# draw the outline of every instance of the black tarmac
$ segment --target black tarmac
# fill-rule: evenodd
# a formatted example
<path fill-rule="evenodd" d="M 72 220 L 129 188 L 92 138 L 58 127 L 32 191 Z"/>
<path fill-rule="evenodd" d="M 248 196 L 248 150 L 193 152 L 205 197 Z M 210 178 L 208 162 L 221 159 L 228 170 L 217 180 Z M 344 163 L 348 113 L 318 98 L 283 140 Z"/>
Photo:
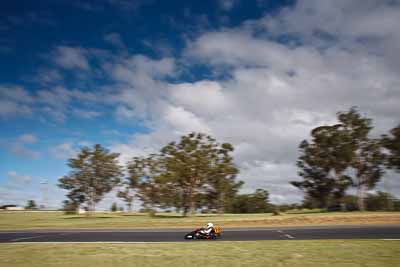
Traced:
<path fill-rule="evenodd" d="M 216 242 L 213 240 L 183 240 L 185 234 L 194 229 L 157 229 L 117 230 L 35 230 L 13 231 L 0 231 L 0 243 L 29 242 Z M 312 227 L 290 227 L 268 228 L 238 228 L 224 229 L 222 226 L 222 238 L 215 241 L 240 241 L 263 240 L 306 240 L 329 239 L 400 239 L 400 225 L 387 225 L 383 226 L 334 226 Z"/>

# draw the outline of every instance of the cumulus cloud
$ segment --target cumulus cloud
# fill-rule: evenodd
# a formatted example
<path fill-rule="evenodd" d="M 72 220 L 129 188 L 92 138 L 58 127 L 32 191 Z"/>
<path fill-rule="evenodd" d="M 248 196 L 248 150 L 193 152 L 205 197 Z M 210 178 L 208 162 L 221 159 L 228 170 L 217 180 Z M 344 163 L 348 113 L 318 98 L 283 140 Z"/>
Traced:
<path fill-rule="evenodd" d="M 396 44 L 394 37 L 399 33 L 393 22 L 400 7 L 392 1 L 371 1 L 356 4 L 345 1 L 298 1 L 295 6 L 286 8 L 272 17 L 268 15 L 258 20 L 245 22 L 239 27 L 204 33 L 189 42 L 184 55 L 186 60 L 197 62 L 217 71 L 226 71 L 230 78 L 171 84 L 167 82 L 160 83 L 154 76 L 148 75 L 146 84 L 157 84 L 154 91 L 147 91 L 152 97 L 152 101 L 142 102 L 147 110 L 156 111 L 159 117 L 151 118 L 152 132 L 145 136 L 161 146 L 164 138 L 154 140 L 164 133 L 170 140 L 190 131 L 203 131 L 212 133 L 218 140 L 232 142 L 236 148 L 235 158 L 242 171 L 239 178 L 246 181 L 244 191 L 250 191 L 262 187 L 270 190 L 272 200 L 279 203 L 301 200 L 301 193 L 288 183 L 298 178 L 295 164 L 298 154 L 297 147 L 301 140 L 308 138 L 310 130 L 317 126 L 334 123 L 336 112 L 346 110 L 352 106 L 358 106 L 364 115 L 372 117 L 376 123 L 375 135 L 379 135 L 397 124 L 400 111 L 400 93 L 399 68 L 393 68 L 396 56 L 381 50 L 383 45 Z M 115 144 L 114 149 L 122 148 L 130 155 L 144 153 L 137 139 L 132 139 L 128 144 Z M 125 105 L 135 104 L 136 93 L 129 97 L 124 93 Z M 289 36 L 284 43 L 278 38 L 282 35 Z M 396 188 L 396 194 L 400 194 L 400 188 Z M 385 18 L 379 22 L 374 18 Z M 135 83 L 133 77 L 130 84 Z"/>
<path fill-rule="evenodd" d="M 174 129 L 177 134 L 182 135 L 192 131 L 198 132 L 209 133 L 212 131 L 210 129 L 203 120 L 195 115 L 189 111 L 188 111 L 183 108 L 179 107 L 170 106 L 166 108 L 164 116 L 165 121 Z"/>
<path fill-rule="evenodd" d="M 33 100 L 32 96 L 25 90 L 21 87 L 17 86 L 0 86 L 0 117 L 5 118 L 20 116 L 28 116 L 32 114 L 32 110 L 29 105 Z"/>
<path fill-rule="evenodd" d="M 112 144 L 111 149 L 122 154 L 122 161 L 156 151 L 168 142 L 192 131 L 200 131 L 210 133 L 222 142 L 231 142 L 235 148 L 235 160 L 241 170 L 239 178 L 246 181 L 243 191 L 248 192 L 260 187 L 270 190 L 272 201 L 279 203 L 301 200 L 301 193 L 288 182 L 298 179 L 295 163 L 298 156 L 298 144 L 309 136 L 310 130 L 317 126 L 335 123 L 335 112 L 347 110 L 352 106 L 358 106 L 363 114 L 374 119 L 374 135 L 378 136 L 399 123 L 400 105 L 400 70 L 398 48 L 400 44 L 400 32 L 397 28 L 400 7 L 398 1 L 359 0 L 351 1 L 299 0 L 294 5 L 256 20 L 247 21 L 237 27 L 204 32 L 188 41 L 185 50 L 180 58 L 167 57 L 155 59 L 142 55 L 130 55 L 126 52 L 118 55 L 107 55 L 107 60 L 99 60 L 101 69 L 114 84 L 108 92 L 91 93 L 63 88 L 53 88 L 36 94 L 49 113 L 65 119 L 66 110 L 71 110 L 71 101 L 76 100 L 105 103 L 114 107 L 114 116 L 122 120 L 143 122 L 148 127 L 148 132 L 133 135 L 127 142 Z M 59 66 L 66 69 L 90 70 L 87 49 L 60 46 L 56 51 Z M 178 75 L 189 72 L 181 68 L 201 65 L 216 74 L 224 73 L 223 78 L 217 75 L 205 80 L 188 81 Z M 76 146 L 67 142 L 53 147 L 54 155 L 72 155 Z M 12 95 L 7 97 L 7 101 L 30 108 L 32 96 L 20 91 L 22 102 Z M 400 188 L 393 182 L 393 193 L 400 195 Z M 112 42 L 119 41 L 115 34 L 107 39 Z M 100 57 L 105 54 L 99 52 L 92 57 Z M 231 4 L 236 1 L 220 1 Z M 385 179 L 394 179 L 390 174 Z"/>

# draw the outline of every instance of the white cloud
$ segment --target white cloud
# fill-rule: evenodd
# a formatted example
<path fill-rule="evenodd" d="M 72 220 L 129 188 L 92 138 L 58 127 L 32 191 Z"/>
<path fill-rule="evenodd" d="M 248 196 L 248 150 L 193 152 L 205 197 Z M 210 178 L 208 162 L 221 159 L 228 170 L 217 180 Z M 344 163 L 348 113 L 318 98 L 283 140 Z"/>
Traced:
<path fill-rule="evenodd" d="M 38 142 L 37 141 L 37 137 L 35 135 L 31 134 L 24 134 L 17 137 L 19 138 L 17 139 L 23 143 L 30 143 L 30 144 Z"/>
<path fill-rule="evenodd" d="M 33 159 L 39 159 L 41 155 L 41 153 L 30 149 L 24 146 L 24 144 L 20 143 L 14 143 L 11 147 L 11 152 L 14 154 L 18 156 L 25 157 Z"/>
<path fill-rule="evenodd" d="M 40 69 L 36 74 L 33 80 L 38 82 L 44 85 L 48 84 L 55 83 L 62 81 L 63 77 L 59 70 L 55 69 Z"/>
<path fill-rule="evenodd" d="M 68 159 L 74 156 L 77 152 L 74 146 L 71 142 L 66 142 L 57 145 L 53 147 L 49 150 L 52 155 L 56 158 L 62 160 Z"/>
<path fill-rule="evenodd" d="M 11 183 L 20 184 L 27 184 L 31 182 L 32 181 L 32 177 L 27 175 L 20 175 L 15 171 L 9 171 L 7 174 L 7 175 L 9 178 Z"/>
<path fill-rule="evenodd" d="M 186 134 L 193 131 L 207 133 L 211 133 L 210 129 L 203 120 L 195 115 L 189 111 L 185 110 L 184 108 L 180 107 L 169 106 L 167 107 L 163 116 L 166 122 L 174 129 L 177 134 L 182 135 Z"/>
<path fill-rule="evenodd" d="M 87 71 L 91 68 L 90 67 L 87 57 L 87 52 L 85 49 L 78 47 L 58 46 L 53 53 L 53 59 L 55 63 L 61 67 L 66 69 L 77 70 L 82 70 Z"/>
<path fill-rule="evenodd" d="M 21 103 L 29 103 L 33 101 L 33 99 L 32 95 L 28 93 L 25 89 L 19 86 L 0 86 L 0 96 L 2 99 L 6 99 L 10 101 Z"/>
<path fill-rule="evenodd" d="M 18 116 L 28 116 L 32 114 L 32 109 L 28 106 L 33 100 L 32 96 L 25 90 L 21 87 L 17 86 L 0 86 L 0 117 L 4 118 L 8 118 Z"/>
<path fill-rule="evenodd" d="M 101 116 L 102 114 L 101 112 L 88 110 L 80 109 L 77 108 L 73 109 L 74 114 L 78 116 L 79 117 L 86 119 L 92 119 Z"/>
<path fill-rule="evenodd" d="M 109 43 L 116 47 L 121 48 L 125 48 L 125 45 L 120 35 L 121 34 L 115 33 L 109 33 L 104 36 L 104 40 Z"/>
<path fill-rule="evenodd" d="M 184 54 L 187 62 L 193 61 L 202 63 L 216 71 L 223 71 L 229 73 L 229 78 L 222 80 L 208 80 L 174 84 L 162 83 L 155 76 L 147 75 L 146 85 L 158 84 L 146 92 L 152 101 L 140 101 L 143 109 L 160 115 L 149 118 L 152 132 L 146 135 L 147 142 L 156 144 L 154 149 L 191 131 L 203 131 L 212 133 L 218 140 L 232 142 L 236 148 L 235 159 L 242 171 L 239 178 L 246 180 L 245 192 L 260 187 L 268 189 L 274 202 L 300 201 L 301 193 L 287 182 L 298 179 L 295 165 L 300 141 L 309 137 L 310 130 L 317 126 L 334 123 L 336 111 L 345 111 L 352 106 L 359 106 L 362 113 L 374 119 L 376 127 L 375 134 L 383 133 L 397 124 L 400 111 L 400 68 L 393 68 L 395 55 L 391 56 L 385 52 L 377 53 L 383 44 L 389 44 L 398 33 L 393 30 L 393 19 L 400 9 L 398 5 L 388 6 L 387 2 L 369 1 L 365 4 L 354 5 L 347 1 L 298 1 L 296 7 L 285 9 L 274 17 L 268 16 L 255 21 L 250 21 L 236 28 L 204 33 L 190 42 Z M 128 155 L 141 154 L 143 150 L 140 142 L 135 138 L 126 144 L 115 144 L 115 150 L 120 149 Z M 124 104 L 136 107 L 137 91 L 124 90 L 122 95 L 125 100 Z M 288 42 L 278 42 L 276 38 L 280 33 L 280 25 L 284 34 L 293 34 Z M 363 43 L 359 36 L 379 38 L 379 44 L 367 41 Z M 132 76 L 125 72 L 126 82 L 137 85 Z M 374 18 L 387 16 L 391 17 L 380 21 L 383 25 L 374 26 L 378 21 Z M 300 45 L 294 42 L 300 37 L 304 42 Z M 317 32 L 320 24 L 325 35 Z M 395 188 L 396 195 L 400 195 L 400 188 Z M 363 21 L 370 26 L 361 27 Z M 329 35 L 336 37 L 327 41 Z M 362 7 L 353 12 L 358 5 Z"/>
<path fill-rule="evenodd" d="M 0 100 L 0 117 L 9 118 L 9 117 L 20 116 L 27 116 L 32 114 L 32 112 L 31 108 L 25 105 L 21 104 L 11 101 L 4 100 Z"/>
<path fill-rule="evenodd" d="M 133 109 L 122 105 L 119 105 L 116 109 L 115 114 L 115 118 L 118 120 L 124 121 L 129 120 L 135 118 L 139 117 L 138 116 L 137 112 Z"/>
<path fill-rule="evenodd" d="M 221 8 L 222 9 L 226 11 L 228 11 L 232 9 L 238 2 L 238 0 L 220 0 L 218 1 Z"/>
<path fill-rule="evenodd" d="M 208 117 L 215 117 L 219 113 L 231 108 L 230 103 L 231 102 L 228 95 L 223 93 L 223 89 L 220 83 L 211 81 L 201 81 L 193 83 L 184 83 L 172 85 L 169 88 L 172 101 L 189 109 L 201 115 Z"/>
<path fill-rule="evenodd" d="M 101 102 L 116 106 L 114 116 L 128 121 L 139 120 L 147 125 L 150 133 L 136 134 L 126 143 L 113 143 L 111 150 L 122 153 L 122 160 L 126 161 L 133 156 L 145 155 L 191 131 L 209 132 L 222 142 L 231 142 L 235 147 L 235 160 L 242 170 L 239 178 L 247 181 L 244 190 L 248 192 L 258 187 L 268 189 L 273 200 L 280 203 L 300 200 L 302 194 L 287 182 L 298 179 L 295 165 L 300 141 L 309 137 L 310 130 L 316 126 L 334 123 L 336 112 L 346 110 L 352 106 L 358 106 L 363 114 L 373 118 L 376 126 L 374 134 L 378 135 L 399 123 L 400 105 L 400 60 L 398 51 L 400 36 L 397 26 L 400 8 L 397 2 L 372 0 L 339 1 L 317 0 L 306 1 L 300 0 L 292 7 L 286 8 L 272 16 L 267 15 L 260 19 L 246 22 L 238 27 L 203 33 L 189 41 L 181 58 L 170 58 L 152 59 L 142 55 L 130 55 L 125 51 L 121 55 L 107 56 L 107 60 L 101 61 L 102 69 L 115 83 L 108 92 L 91 93 L 63 88 L 53 88 L 37 93 L 40 102 L 46 106 L 42 110 L 62 120 L 69 109 L 72 99 L 97 103 Z M 190 82 L 168 82 L 170 77 L 177 77 L 185 71 L 180 68 L 202 63 L 214 73 L 225 73 L 224 79 L 212 78 Z M 86 50 L 70 48 L 59 53 L 65 59 L 58 62 L 62 68 L 84 70 L 90 69 Z M 66 142 L 55 147 L 54 154 L 66 159 L 74 153 L 74 144 Z M 29 101 L 20 102 L 13 96 L 6 99 L 14 104 L 32 107 Z M 400 196 L 400 188 L 393 182 L 393 192 Z M 26 93 L 24 99 L 37 98 Z M 103 54 L 98 51 L 97 58 Z"/>

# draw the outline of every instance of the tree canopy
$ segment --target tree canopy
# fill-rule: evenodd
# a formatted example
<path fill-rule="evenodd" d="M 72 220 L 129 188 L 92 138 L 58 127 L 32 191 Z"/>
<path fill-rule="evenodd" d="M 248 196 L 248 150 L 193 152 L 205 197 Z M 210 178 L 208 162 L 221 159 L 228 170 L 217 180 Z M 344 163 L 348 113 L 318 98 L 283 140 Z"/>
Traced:
<path fill-rule="evenodd" d="M 388 153 L 386 157 L 387 161 L 387 166 L 392 169 L 398 172 L 400 172 L 400 125 L 390 130 L 390 135 L 384 135 L 382 138 L 382 142 L 383 146 L 387 149 Z"/>
<path fill-rule="evenodd" d="M 211 136 L 200 133 L 192 133 L 182 137 L 178 143 L 172 142 L 161 149 L 159 153 L 151 155 L 147 157 L 135 157 L 128 165 L 130 184 L 137 185 L 139 198 L 141 199 L 145 207 L 150 208 L 159 207 L 164 208 L 173 207 L 185 214 L 189 212 L 194 213 L 198 208 L 206 207 L 223 212 L 228 206 L 232 204 L 232 199 L 242 184 L 242 182 L 237 182 L 235 178 L 238 173 L 238 169 L 233 162 L 233 158 L 230 154 L 233 150 L 233 146 L 228 143 L 220 144 Z"/>

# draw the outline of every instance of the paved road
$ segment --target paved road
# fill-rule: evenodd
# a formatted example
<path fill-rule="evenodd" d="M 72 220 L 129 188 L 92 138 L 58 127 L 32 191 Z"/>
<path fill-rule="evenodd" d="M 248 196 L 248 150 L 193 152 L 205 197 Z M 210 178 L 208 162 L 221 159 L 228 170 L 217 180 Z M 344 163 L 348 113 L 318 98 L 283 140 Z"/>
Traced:
<path fill-rule="evenodd" d="M 400 239 L 400 225 L 392 226 L 362 226 L 340 227 L 310 227 L 292 228 L 288 227 L 280 228 L 264 228 L 242 229 L 223 229 L 221 241 L 228 241 L 263 240 L 301 240 L 324 239 Z M 184 234 L 190 229 L 181 229 L 179 230 L 63 230 L 46 230 L 30 231 L 0 231 L 0 243 L 21 242 L 173 242 L 177 241 L 192 242 L 183 239 Z"/>

